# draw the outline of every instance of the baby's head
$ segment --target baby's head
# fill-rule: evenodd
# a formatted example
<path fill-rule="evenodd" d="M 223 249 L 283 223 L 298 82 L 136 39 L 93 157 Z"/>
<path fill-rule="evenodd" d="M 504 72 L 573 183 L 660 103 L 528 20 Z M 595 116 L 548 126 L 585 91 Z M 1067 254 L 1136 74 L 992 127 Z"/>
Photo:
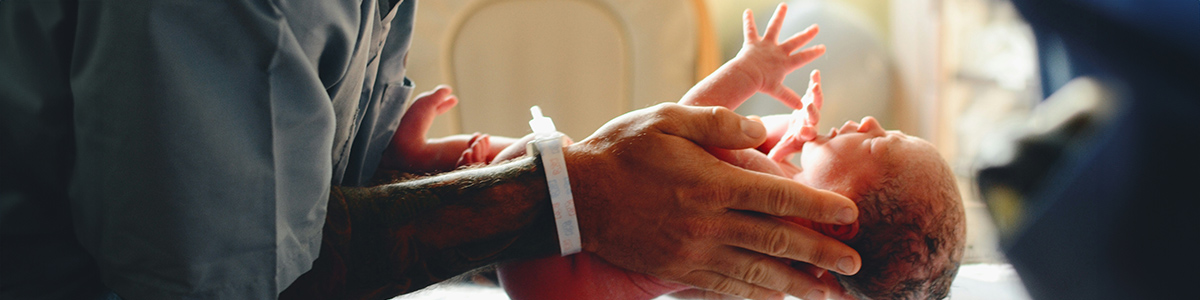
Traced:
<path fill-rule="evenodd" d="M 885 131 L 874 118 L 867 117 L 859 124 L 851 121 L 842 127 L 805 144 L 801 155 L 801 172 L 794 178 L 808 185 L 840 193 L 854 200 L 859 208 L 857 233 L 844 242 L 860 253 L 863 260 L 861 270 L 853 276 L 837 275 L 842 287 L 860 299 L 938 299 L 945 298 L 963 255 L 965 243 L 965 216 L 953 174 L 934 146 L 923 140 L 895 131 Z M 829 226 L 813 226 L 817 230 L 832 236 L 839 235 Z"/>

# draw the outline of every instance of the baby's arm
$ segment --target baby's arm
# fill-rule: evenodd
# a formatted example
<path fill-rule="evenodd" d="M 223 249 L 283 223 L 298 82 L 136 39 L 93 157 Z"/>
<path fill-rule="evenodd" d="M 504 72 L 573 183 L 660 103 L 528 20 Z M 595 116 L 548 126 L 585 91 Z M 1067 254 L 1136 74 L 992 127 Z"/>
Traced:
<path fill-rule="evenodd" d="M 744 12 L 744 44 L 737 56 L 706 77 L 686 93 L 679 103 L 684 105 L 707 106 L 722 106 L 733 110 L 755 93 L 760 92 L 770 95 L 794 109 L 803 109 L 801 98 L 793 91 L 782 83 L 784 77 L 796 69 L 814 60 L 825 52 L 825 47 L 820 45 L 796 51 L 811 41 L 818 31 L 816 24 L 792 36 L 782 43 L 778 43 L 778 36 L 787 8 L 786 4 L 780 4 L 768 24 L 766 33 L 760 38 L 750 10 Z"/>

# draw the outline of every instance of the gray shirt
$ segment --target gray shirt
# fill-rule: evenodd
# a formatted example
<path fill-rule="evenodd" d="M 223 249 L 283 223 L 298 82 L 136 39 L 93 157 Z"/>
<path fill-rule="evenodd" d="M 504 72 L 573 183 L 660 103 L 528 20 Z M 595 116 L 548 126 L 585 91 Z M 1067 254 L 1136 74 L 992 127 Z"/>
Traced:
<path fill-rule="evenodd" d="M 360 185 L 371 176 L 402 115 L 413 85 L 403 77 L 415 5 L 413 0 L 394 5 L 387 0 L 374 1 L 138 0 L 90 1 L 0 0 L 0 210 L 0 298 L 85 298 L 112 291 L 125 299 L 220 298 L 265 299 L 274 297 L 311 266 L 318 253 L 330 185 Z"/>

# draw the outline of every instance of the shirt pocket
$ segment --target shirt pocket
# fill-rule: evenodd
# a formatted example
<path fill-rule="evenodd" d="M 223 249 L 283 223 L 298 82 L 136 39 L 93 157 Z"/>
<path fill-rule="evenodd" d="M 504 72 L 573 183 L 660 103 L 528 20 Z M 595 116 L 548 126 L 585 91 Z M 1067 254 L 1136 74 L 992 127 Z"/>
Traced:
<path fill-rule="evenodd" d="M 383 107 L 399 104 L 404 104 L 411 94 L 414 87 L 414 83 L 405 76 L 402 81 L 390 83 L 386 84 L 382 96 L 381 103 Z M 404 105 L 403 110 L 407 109 L 408 105 Z"/>

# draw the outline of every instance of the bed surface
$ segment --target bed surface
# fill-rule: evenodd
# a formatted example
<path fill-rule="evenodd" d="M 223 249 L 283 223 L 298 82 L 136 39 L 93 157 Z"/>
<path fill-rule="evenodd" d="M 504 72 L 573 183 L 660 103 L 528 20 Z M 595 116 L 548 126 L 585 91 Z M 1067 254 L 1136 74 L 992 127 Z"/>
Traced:
<path fill-rule="evenodd" d="M 1028 295 L 1012 267 L 1006 264 L 972 264 L 962 266 L 952 287 L 949 299 L 962 300 L 1018 300 L 1031 299 Z M 407 295 L 395 298 L 393 300 L 452 300 L 465 299 L 488 300 L 510 300 L 500 288 L 466 284 L 453 284 L 433 287 Z M 669 300 L 674 298 L 664 296 L 657 299 L 664 300 Z"/>

